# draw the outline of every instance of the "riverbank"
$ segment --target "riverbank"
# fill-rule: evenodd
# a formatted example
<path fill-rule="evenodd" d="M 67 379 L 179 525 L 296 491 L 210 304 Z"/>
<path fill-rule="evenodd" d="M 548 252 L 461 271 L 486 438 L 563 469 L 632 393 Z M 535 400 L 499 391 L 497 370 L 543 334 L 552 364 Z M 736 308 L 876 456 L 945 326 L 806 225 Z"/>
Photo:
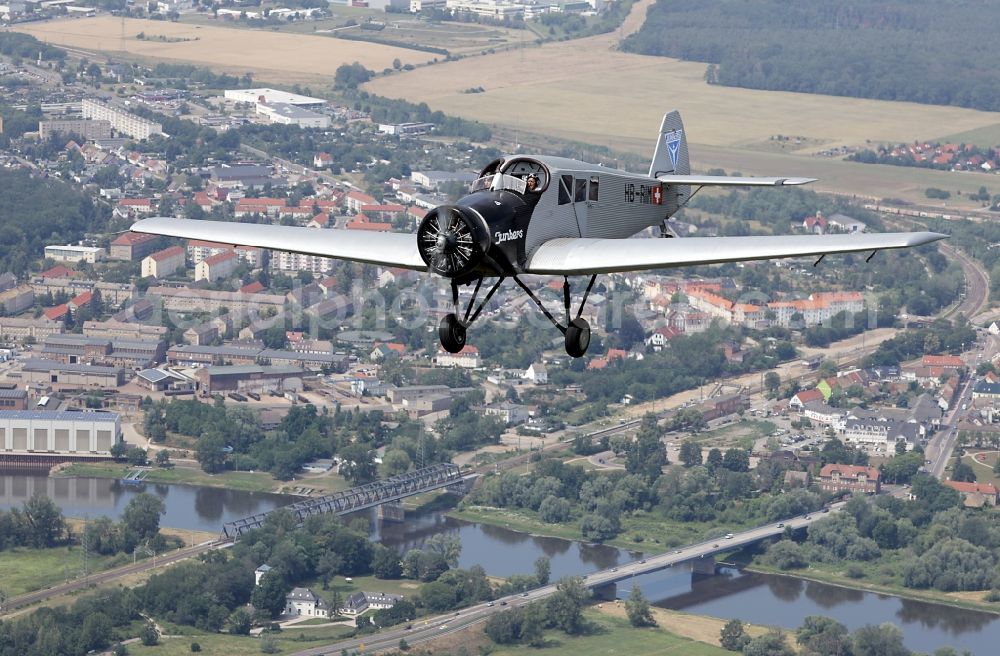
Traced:
<path fill-rule="evenodd" d="M 151 483 L 183 484 L 222 488 L 250 492 L 264 492 L 283 493 L 281 490 L 289 486 L 289 482 L 276 480 L 269 473 L 255 472 L 228 471 L 218 474 L 209 474 L 192 467 L 173 466 L 164 468 L 152 467 L 147 469 L 148 473 L 144 481 Z M 51 477 L 88 477 L 114 479 L 122 479 L 133 467 L 126 464 L 112 463 L 75 463 L 59 468 L 51 473 Z"/>
<path fill-rule="evenodd" d="M 985 598 L 989 591 L 960 592 L 950 593 L 932 590 L 921 590 L 900 586 L 875 583 L 861 579 L 851 579 L 846 574 L 809 567 L 804 570 L 784 570 L 764 564 L 751 561 L 743 567 L 746 571 L 822 583 L 846 589 L 867 592 L 964 609 L 986 612 L 991 614 L 1000 615 L 1000 602 L 988 602 Z"/>
<path fill-rule="evenodd" d="M 687 523 L 675 522 L 641 513 L 623 519 L 623 531 L 619 536 L 602 544 L 636 552 L 657 553 L 715 537 L 721 537 L 728 532 L 742 527 L 736 526 L 717 528 L 701 523 Z M 543 522 L 530 511 L 480 506 L 469 506 L 448 511 L 448 516 L 466 521 L 501 527 L 535 536 L 559 538 L 579 542 L 588 542 L 582 537 L 579 521 L 563 524 L 552 524 Z"/>

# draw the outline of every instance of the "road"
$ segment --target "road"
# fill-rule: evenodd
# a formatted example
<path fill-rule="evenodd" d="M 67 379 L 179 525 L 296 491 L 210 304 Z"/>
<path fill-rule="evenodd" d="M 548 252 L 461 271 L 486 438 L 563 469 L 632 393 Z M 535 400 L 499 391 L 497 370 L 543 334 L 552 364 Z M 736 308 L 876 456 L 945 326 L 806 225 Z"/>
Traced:
<path fill-rule="evenodd" d="M 949 317 L 959 313 L 970 319 L 979 314 L 987 305 L 990 287 L 989 275 L 981 265 L 962 251 L 943 243 L 939 247 L 945 256 L 958 262 L 962 269 L 966 280 L 966 288 L 964 297 L 956 307 L 943 316 Z"/>
<path fill-rule="evenodd" d="M 230 546 L 232 541 L 211 541 L 158 556 L 150 560 L 144 560 L 128 565 L 92 574 L 86 577 L 9 599 L 3 604 L 1 614 L 57 596 L 69 593 L 95 585 L 108 582 L 124 576 L 145 572 L 170 565 L 184 559 L 190 558 L 209 551 Z"/>
<path fill-rule="evenodd" d="M 345 650 L 350 653 L 356 650 L 373 651 L 398 647 L 400 639 L 405 639 L 408 644 L 414 645 L 457 632 L 486 621 L 492 614 L 549 597 L 558 590 L 554 583 L 518 595 L 505 597 L 495 601 L 482 603 L 455 613 L 443 614 L 428 618 L 401 627 L 377 634 L 295 652 L 292 656 L 335 656 Z M 782 535 L 786 528 L 801 529 L 826 516 L 826 512 L 839 512 L 846 503 L 841 502 L 830 506 L 828 511 L 815 513 L 761 526 L 735 534 L 730 538 L 719 538 L 701 542 L 619 566 L 602 570 L 583 577 L 585 585 L 593 589 L 627 580 L 637 576 L 670 568 L 676 565 L 736 549 L 765 539 Z"/>

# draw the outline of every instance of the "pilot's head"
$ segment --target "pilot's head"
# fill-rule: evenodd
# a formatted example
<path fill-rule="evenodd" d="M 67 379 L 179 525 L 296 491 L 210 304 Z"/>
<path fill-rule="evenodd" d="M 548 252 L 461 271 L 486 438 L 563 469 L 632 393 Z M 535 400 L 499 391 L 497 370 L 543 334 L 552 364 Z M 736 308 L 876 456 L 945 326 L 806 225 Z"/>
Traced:
<path fill-rule="evenodd" d="M 538 178 L 534 175 L 529 175 L 526 180 L 526 187 L 528 191 L 535 191 L 538 186 Z"/>

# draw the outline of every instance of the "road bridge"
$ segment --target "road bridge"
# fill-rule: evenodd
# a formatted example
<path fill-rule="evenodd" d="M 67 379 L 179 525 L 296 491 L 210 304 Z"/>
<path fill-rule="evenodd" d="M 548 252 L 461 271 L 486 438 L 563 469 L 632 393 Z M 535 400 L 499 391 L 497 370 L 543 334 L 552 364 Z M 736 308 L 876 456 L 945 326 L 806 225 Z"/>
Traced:
<path fill-rule="evenodd" d="M 320 497 L 305 499 L 281 508 L 295 514 L 300 524 L 312 515 L 327 514 L 343 515 L 396 502 L 408 497 L 448 487 L 464 493 L 470 483 L 478 474 L 463 474 L 457 465 L 450 463 L 442 463 Z M 270 511 L 226 523 L 222 530 L 223 538 L 237 540 L 247 532 L 262 526 Z"/>

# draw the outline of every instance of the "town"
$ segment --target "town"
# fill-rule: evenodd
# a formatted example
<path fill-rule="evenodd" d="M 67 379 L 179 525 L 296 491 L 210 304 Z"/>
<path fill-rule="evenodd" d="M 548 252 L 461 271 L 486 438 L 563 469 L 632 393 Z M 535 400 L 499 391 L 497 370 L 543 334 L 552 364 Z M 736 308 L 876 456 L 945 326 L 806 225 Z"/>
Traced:
<path fill-rule="evenodd" d="M 461 644 L 427 642 L 474 630 L 481 650 L 581 637 L 588 622 L 607 633 L 657 624 L 636 578 L 691 567 L 692 577 L 713 574 L 735 562 L 775 574 L 804 571 L 840 586 L 861 580 L 873 590 L 951 604 L 960 592 L 972 608 L 990 610 L 997 601 L 989 530 L 978 526 L 1000 499 L 1000 319 L 990 308 L 997 236 L 977 222 L 957 223 L 951 243 L 898 252 L 601 275 L 581 316 L 601 331 L 585 359 L 569 359 L 532 301 L 511 284 L 498 289 L 465 349 L 451 354 L 439 345 L 436 326 L 454 306 L 447 285 L 411 271 L 265 249 L 128 232 L 133 221 L 156 216 L 375 232 L 414 232 L 428 211 L 465 195 L 483 167 L 506 151 L 488 125 L 358 91 L 374 73 L 358 63 L 342 65 L 326 89 L 295 83 L 275 89 L 253 78 L 180 63 L 139 64 L 79 58 L 20 33 L 0 31 L 0 215 L 15 217 L 0 227 L 0 464 L 2 480 L 0 553 L 29 549 L 82 553 L 82 565 L 56 565 L 39 580 L 0 581 L 0 612 L 14 612 L 98 584 L 112 618 L 74 643 L 89 650 L 140 649 L 176 639 L 213 653 L 389 650 L 424 643 L 459 654 Z M 846 196 L 756 190 L 700 194 L 669 223 L 675 237 L 880 232 L 900 220 Z M 532 546 L 495 571 L 459 537 L 459 523 L 509 532 L 486 543 L 499 552 L 528 534 L 564 540 L 557 549 Z M 385 11 L 453 10 L 491 19 L 532 19 L 560 5 L 414 1 Z M 324 8 L 213 8 L 213 21 L 305 21 L 323 18 Z M 103 10 L 59 1 L 0 5 L 6 23 Z M 558 154 L 641 168 L 635 157 L 566 141 Z M 527 287 L 545 302 L 562 303 L 563 277 L 532 276 Z M 95 504 L 122 499 L 115 519 L 73 515 L 70 496 Z M 571 539 L 594 552 L 587 572 L 559 561 Z M 775 635 L 735 620 L 736 646 Z M 966 550 L 936 579 L 927 563 Z M 196 511 L 168 509 L 189 486 Z M 957 171 L 971 167 L 957 148 L 942 148 Z M 562 3 L 562 12 L 599 10 L 586 3 Z M 174 512 L 199 517 L 178 527 Z M 82 599 L 66 614 L 86 614 Z"/>

